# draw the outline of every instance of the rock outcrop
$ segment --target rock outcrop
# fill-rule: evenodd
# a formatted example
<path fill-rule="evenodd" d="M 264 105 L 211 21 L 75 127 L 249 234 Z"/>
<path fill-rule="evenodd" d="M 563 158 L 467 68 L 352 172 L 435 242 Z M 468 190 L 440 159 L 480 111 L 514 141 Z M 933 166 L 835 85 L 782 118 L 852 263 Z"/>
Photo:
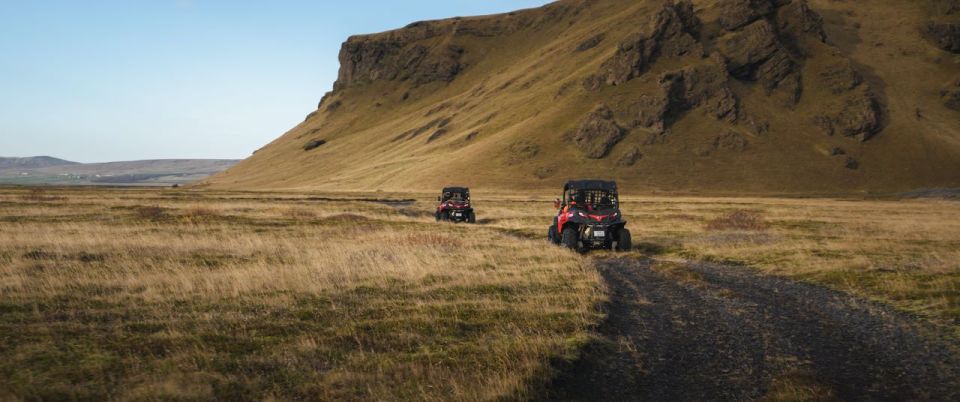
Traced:
<path fill-rule="evenodd" d="M 882 109 L 874 94 L 865 88 L 853 96 L 848 97 L 835 111 L 818 114 L 815 119 L 815 123 L 828 135 L 833 135 L 837 134 L 858 139 L 862 142 L 868 140 L 882 129 Z"/>
<path fill-rule="evenodd" d="M 831 90 L 835 94 L 840 94 L 845 93 L 855 88 L 863 83 L 863 78 L 860 73 L 856 70 L 850 61 L 845 59 L 840 59 L 828 66 L 825 70 L 820 73 L 820 78 L 823 85 Z"/>
<path fill-rule="evenodd" d="M 826 42 L 827 36 L 825 31 L 823 18 L 817 13 L 810 8 L 807 0 L 796 0 L 784 5 L 777 10 L 776 19 L 778 30 L 782 39 L 786 39 L 797 49 L 796 43 L 805 35 L 809 36 L 821 42 Z"/>
<path fill-rule="evenodd" d="M 857 139 L 862 142 L 870 139 L 882 130 L 884 111 L 879 99 L 850 60 L 837 57 L 835 61 L 826 65 L 819 74 L 820 85 L 829 90 L 837 97 L 824 99 L 821 106 L 823 111 L 814 117 L 814 123 L 826 134 L 831 136 L 836 134 Z"/>
<path fill-rule="evenodd" d="M 319 147 L 326 144 L 327 142 L 326 140 L 322 139 L 315 139 L 306 143 L 303 147 L 304 151 L 310 151 Z"/>
<path fill-rule="evenodd" d="M 606 157 L 614 146 L 622 139 L 626 132 L 614 119 L 613 111 L 607 105 L 598 105 L 581 124 L 574 134 L 573 139 L 574 142 L 587 158 L 596 159 L 600 159 Z"/>
<path fill-rule="evenodd" d="M 714 150 L 725 150 L 729 151 L 742 152 L 747 150 L 749 144 L 748 140 L 738 133 L 733 131 L 728 132 L 728 133 L 715 137 L 711 145 Z"/>
<path fill-rule="evenodd" d="M 700 108 L 708 115 L 718 120 L 733 123 L 737 121 L 739 109 L 737 97 L 729 87 L 729 76 L 718 58 L 714 57 L 708 62 L 691 66 L 678 71 L 663 74 L 659 79 L 660 93 L 641 95 L 630 111 L 636 114 L 637 118 L 632 125 L 646 128 L 658 133 L 667 129 L 674 118 L 691 109 Z"/>
<path fill-rule="evenodd" d="M 692 3 L 687 0 L 670 5 L 666 5 L 647 22 L 642 30 L 631 35 L 621 42 L 614 56 L 603 63 L 600 75 L 603 81 L 610 85 L 620 85 L 644 73 L 650 64 L 662 56 L 680 56 L 691 53 L 703 53 L 702 47 L 695 38 L 700 25 L 694 14 Z"/>
<path fill-rule="evenodd" d="M 733 76 L 740 80 L 753 81 L 758 81 L 769 94 L 778 89 L 785 91 L 794 103 L 799 99 L 801 89 L 799 66 L 793 59 L 786 47 L 780 42 L 776 28 L 767 19 L 760 19 L 722 38 L 719 43 L 718 49 L 726 57 L 728 69 Z"/>
<path fill-rule="evenodd" d="M 575 48 L 575 52 L 583 52 L 594 48 L 600 44 L 606 37 L 606 33 L 600 33 L 589 38 L 582 42 Z"/>
<path fill-rule="evenodd" d="M 929 23 L 925 28 L 925 33 L 928 38 L 940 48 L 955 53 L 960 53 L 960 23 Z"/>

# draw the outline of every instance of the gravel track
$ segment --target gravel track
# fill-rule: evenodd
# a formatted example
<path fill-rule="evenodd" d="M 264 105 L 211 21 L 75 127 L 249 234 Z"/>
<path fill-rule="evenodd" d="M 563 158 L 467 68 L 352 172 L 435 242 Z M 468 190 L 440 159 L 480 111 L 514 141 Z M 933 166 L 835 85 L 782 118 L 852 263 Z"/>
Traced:
<path fill-rule="evenodd" d="M 673 272 L 654 268 L 654 260 L 619 258 L 594 260 L 610 289 L 611 299 L 606 308 L 608 317 L 598 330 L 601 339 L 587 346 L 580 360 L 564 368 L 544 397 L 549 400 L 608 400 L 629 401 L 748 400 L 767 396 L 773 381 L 801 369 L 837 399 L 853 401 L 898 400 L 960 401 L 960 363 L 957 340 L 945 332 L 892 309 L 818 286 L 755 273 L 748 268 L 691 262 Z"/>

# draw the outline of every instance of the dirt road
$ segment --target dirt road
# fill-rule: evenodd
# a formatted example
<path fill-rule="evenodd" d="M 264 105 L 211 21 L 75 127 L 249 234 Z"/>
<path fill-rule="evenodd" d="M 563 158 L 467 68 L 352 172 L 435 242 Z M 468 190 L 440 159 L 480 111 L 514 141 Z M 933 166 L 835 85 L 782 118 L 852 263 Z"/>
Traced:
<path fill-rule="evenodd" d="M 738 400 L 805 395 L 823 399 L 858 400 L 960 400 L 960 362 L 956 340 L 946 333 L 888 308 L 816 286 L 758 274 L 742 267 L 692 263 L 666 268 L 653 260 L 620 258 L 595 260 L 611 291 L 607 321 L 598 329 L 602 338 L 588 347 L 580 360 L 563 370 L 545 398 L 552 400 L 644 400 L 649 401 Z"/>

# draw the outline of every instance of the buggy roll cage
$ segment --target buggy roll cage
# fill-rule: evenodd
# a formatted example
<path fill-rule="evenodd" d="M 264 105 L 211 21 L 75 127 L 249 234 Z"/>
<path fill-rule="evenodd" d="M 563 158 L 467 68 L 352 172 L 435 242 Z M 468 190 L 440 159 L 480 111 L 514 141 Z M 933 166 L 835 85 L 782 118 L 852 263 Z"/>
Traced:
<path fill-rule="evenodd" d="M 565 183 L 562 201 L 562 205 L 569 203 L 579 205 L 591 205 L 599 209 L 616 209 L 619 205 L 617 186 L 615 182 L 598 180 L 578 180 Z"/>
<path fill-rule="evenodd" d="M 438 197 L 438 201 L 446 201 L 452 199 L 457 194 L 461 195 L 461 200 L 466 201 L 470 201 L 470 192 L 468 188 L 462 187 L 447 187 L 442 189 L 441 196 Z"/>

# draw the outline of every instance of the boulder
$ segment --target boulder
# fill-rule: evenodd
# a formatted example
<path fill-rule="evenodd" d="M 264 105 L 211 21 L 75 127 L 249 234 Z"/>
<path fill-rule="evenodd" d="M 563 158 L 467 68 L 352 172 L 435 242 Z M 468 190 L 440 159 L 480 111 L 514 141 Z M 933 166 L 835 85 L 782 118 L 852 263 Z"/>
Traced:
<path fill-rule="evenodd" d="M 926 36 L 940 48 L 955 53 L 960 53 L 960 23 L 929 23 L 925 29 Z"/>
<path fill-rule="evenodd" d="M 605 105 L 601 104 L 588 115 L 574 134 L 573 139 L 575 143 L 588 158 L 595 159 L 601 159 L 607 156 L 610 150 L 622 139 L 625 134 L 625 130 L 614 121 L 613 111 Z"/>
<path fill-rule="evenodd" d="M 607 84 L 619 85 L 643 74 L 651 63 L 661 56 L 680 56 L 693 53 L 703 55 L 702 47 L 694 37 L 699 29 L 699 22 L 693 13 L 692 5 L 689 0 L 671 4 L 667 4 L 646 23 L 643 30 L 630 35 L 620 43 L 614 56 L 604 62 L 601 68 L 601 75 Z"/>

